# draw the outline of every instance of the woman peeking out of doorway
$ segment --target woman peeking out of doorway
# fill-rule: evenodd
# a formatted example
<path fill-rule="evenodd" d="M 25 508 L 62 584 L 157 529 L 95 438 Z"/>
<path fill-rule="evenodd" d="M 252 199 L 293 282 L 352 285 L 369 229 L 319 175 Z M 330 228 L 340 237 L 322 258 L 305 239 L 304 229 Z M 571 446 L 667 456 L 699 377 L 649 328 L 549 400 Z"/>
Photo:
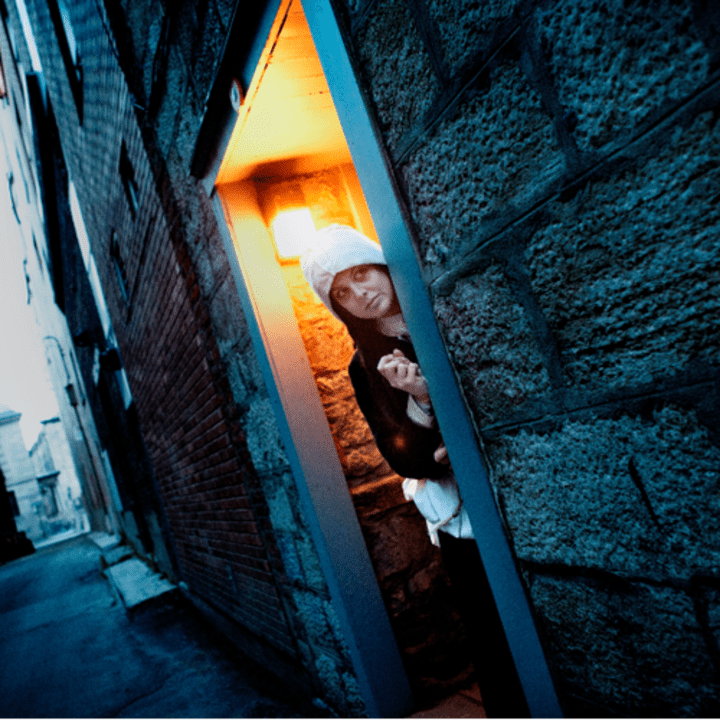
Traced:
<path fill-rule="evenodd" d="M 366 419 L 381 453 L 395 472 L 404 478 L 403 489 L 407 498 L 412 499 L 426 520 L 431 541 L 440 548 L 444 565 L 450 579 L 469 642 L 478 683 L 488 717 L 527 717 L 528 710 L 477 547 L 467 513 L 462 503 L 444 444 L 436 423 L 426 381 L 419 366 L 380 246 L 351 227 L 334 225 L 317 232 L 315 247 L 301 259 L 303 272 L 310 285 L 331 313 L 345 324 L 355 344 L 355 351 L 349 367 L 349 374 L 359 406 Z"/>

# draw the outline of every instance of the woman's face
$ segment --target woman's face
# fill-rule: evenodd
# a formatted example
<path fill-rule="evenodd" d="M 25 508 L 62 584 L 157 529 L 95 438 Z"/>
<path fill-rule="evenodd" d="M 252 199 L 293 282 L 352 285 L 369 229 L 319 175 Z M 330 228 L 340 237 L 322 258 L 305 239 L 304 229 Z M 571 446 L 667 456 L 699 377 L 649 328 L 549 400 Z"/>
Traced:
<path fill-rule="evenodd" d="M 378 319 L 396 314 L 400 312 L 393 285 L 388 274 L 377 266 L 371 265 L 359 265 L 338 273 L 335 277 L 331 288 L 330 295 L 333 301 L 359 319 Z"/>

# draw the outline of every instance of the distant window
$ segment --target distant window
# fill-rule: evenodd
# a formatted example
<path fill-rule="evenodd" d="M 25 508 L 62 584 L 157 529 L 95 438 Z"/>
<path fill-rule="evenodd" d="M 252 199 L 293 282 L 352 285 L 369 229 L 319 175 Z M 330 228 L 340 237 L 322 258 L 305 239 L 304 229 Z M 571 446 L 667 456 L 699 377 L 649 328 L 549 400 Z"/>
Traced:
<path fill-rule="evenodd" d="M 21 222 L 16 201 L 14 189 L 14 184 L 15 180 L 13 172 L 8 172 L 6 175 L 8 183 L 10 199 L 12 208 L 18 224 L 22 223 Z"/>
<path fill-rule="evenodd" d="M 80 370 L 75 354 L 71 349 L 69 353 L 71 360 L 75 377 L 80 379 L 81 375 Z M 83 384 L 79 382 L 79 389 L 80 399 L 83 406 L 87 404 L 86 397 L 83 391 Z"/>
<path fill-rule="evenodd" d="M 48 5 L 56 35 L 78 113 L 79 123 L 83 123 L 83 103 L 82 98 L 83 76 L 83 70 L 77 38 L 69 10 L 70 4 L 63 0 L 49 0 Z"/>
<path fill-rule="evenodd" d="M 139 200 L 138 187 L 135 178 L 134 169 L 129 158 L 126 144 L 123 140 L 121 147 L 119 171 L 126 196 L 128 200 L 133 218 L 136 217 L 139 206 Z"/>
<path fill-rule="evenodd" d="M 209 8 L 208 0 L 197 0 L 192 6 L 192 13 L 190 16 L 190 24 L 195 37 L 194 44 L 194 51 L 192 54 L 193 63 L 195 63 L 203 57 L 203 53 L 199 51 L 200 44 L 204 35 L 201 31 L 206 22 L 207 12 Z"/>
<path fill-rule="evenodd" d="M 79 65 L 79 56 L 77 43 L 74 30 L 71 21 L 68 7 L 64 0 L 56 0 L 61 20 L 62 26 L 70 55 L 74 65 Z"/>
<path fill-rule="evenodd" d="M 23 162 L 18 149 L 16 147 L 16 157 L 18 162 L 18 166 L 20 170 L 20 174 L 23 181 L 26 199 L 27 204 L 31 203 L 30 191 L 28 183 L 23 170 Z"/>
<path fill-rule="evenodd" d="M 74 183 L 71 179 L 68 184 L 68 196 L 72 218 L 86 271 L 89 279 L 95 303 L 102 325 L 105 338 L 109 337 L 112 327 L 109 313 L 98 274 L 94 256 L 90 247 L 90 242 Z"/>
<path fill-rule="evenodd" d="M 14 491 L 8 491 L 8 495 L 13 515 L 13 517 L 20 517 L 20 512 L 16 496 Z"/>
<path fill-rule="evenodd" d="M 28 260 L 26 257 L 23 261 L 23 270 L 25 278 L 27 295 L 26 303 L 31 306 L 32 300 L 31 279 L 27 268 L 28 264 Z"/>
<path fill-rule="evenodd" d="M 34 73 L 42 74 L 42 67 L 30 20 L 28 14 L 25 0 L 15 0 L 16 7 L 20 20 L 24 36 L 27 49 L 30 56 L 32 69 Z"/>
<path fill-rule="evenodd" d="M 17 100 L 17 96 L 13 93 L 13 102 L 17 124 L 21 134 L 23 130 L 23 122 L 22 117 L 19 110 L 19 104 Z"/>
<path fill-rule="evenodd" d="M 20 61 L 18 54 L 18 48 L 15 36 L 12 25 L 7 23 L 7 18 L 5 27 L 8 37 L 10 43 L 10 47 L 13 58 L 18 62 Z"/>
<path fill-rule="evenodd" d="M 127 275 L 125 265 L 120 250 L 117 234 L 113 230 L 111 238 L 110 253 L 115 270 L 116 275 L 123 299 L 127 303 L 129 297 Z"/>
<path fill-rule="evenodd" d="M 59 511 L 54 485 L 46 485 L 41 488 L 41 492 L 43 503 L 43 508 L 45 516 L 49 518 L 58 515 Z"/>
<path fill-rule="evenodd" d="M 36 255 L 41 274 L 44 274 L 44 267 L 43 260 L 41 256 L 36 237 L 34 232 L 32 232 L 32 239 L 33 245 Z"/>

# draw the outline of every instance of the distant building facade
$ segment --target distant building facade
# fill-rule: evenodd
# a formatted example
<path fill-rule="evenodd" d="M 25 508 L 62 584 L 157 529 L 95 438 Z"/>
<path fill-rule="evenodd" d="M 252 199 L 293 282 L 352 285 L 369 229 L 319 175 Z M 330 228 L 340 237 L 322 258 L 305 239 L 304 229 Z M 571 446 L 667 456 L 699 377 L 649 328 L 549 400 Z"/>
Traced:
<path fill-rule="evenodd" d="M 45 421 L 37 440 L 30 452 L 26 448 L 19 422 L 22 414 L 0 405 L 0 464 L 16 529 L 34 543 L 44 542 L 60 532 L 73 530 L 80 534 L 90 529 L 80 484 L 75 473 L 73 460 L 59 418 Z"/>
<path fill-rule="evenodd" d="M 45 534 L 52 535 L 64 531 L 75 531 L 79 533 L 90 529 L 84 505 L 85 501 L 80 483 L 76 475 L 74 462 L 60 418 L 56 417 L 42 422 L 42 428 L 36 441 L 30 451 L 30 455 L 43 499 Z"/>
<path fill-rule="evenodd" d="M 131 542 L 183 587 L 188 597 L 255 659 L 338 715 L 410 713 L 412 696 L 426 699 L 468 678 L 461 633 L 439 560 L 418 516 L 372 448 L 343 374 L 351 346 L 302 283 L 295 253 L 283 254 L 272 222 L 281 211 L 308 209 L 314 228 L 341 221 L 378 237 L 385 251 L 531 711 L 537 715 L 710 714 L 719 708 L 718 595 L 718 328 L 717 110 L 720 105 L 720 19 L 711 4 L 607 0 L 466 2 L 400 0 L 189 3 L 6 1 L 2 20 L 17 38 L 27 13 L 42 71 L 33 113 L 42 172 L 55 302 L 67 319 L 79 375 L 115 480 L 117 521 Z M 11 48 L 20 63 L 31 67 L 31 42 Z"/>
<path fill-rule="evenodd" d="M 10 498 L 10 502 L 14 513 L 17 530 L 25 534 L 29 540 L 36 541 L 45 538 L 42 525 L 43 512 L 43 497 L 28 450 L 26 448 L 19 423 L 21 414 L 5 406 L 0 405 L 0 468 L 5 479 L 5 488 Z"/>
<path fill-rule="evenodd" d="M 31 554 L 35 551 L 34 545 L 24 532 L 18 531 L 16 517 L 20 514 L 15 497 L 6 490 L 4 474 L 0 468 L 0 563 L 9 562 Z"/>

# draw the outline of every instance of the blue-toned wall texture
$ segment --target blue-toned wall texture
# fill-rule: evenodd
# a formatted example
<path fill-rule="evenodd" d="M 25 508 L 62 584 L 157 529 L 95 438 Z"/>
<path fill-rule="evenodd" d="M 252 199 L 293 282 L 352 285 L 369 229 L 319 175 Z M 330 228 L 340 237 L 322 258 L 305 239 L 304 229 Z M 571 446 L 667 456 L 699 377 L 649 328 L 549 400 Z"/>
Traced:
<path fill-rule="evenodd" d="M 69 2 L 69 17 L 82 59 L 81 93 L 74 95 L 58 38 L 62 31 L 50 13 L 54 0 L 27 3 L 48 92 L 48 99 L 57 123 L 60 148 L 77 194 L 152 469 L 152 477 L 136 478 L 135 511 L 142 511 L 153 541 L 153 553 L 139 541 L 131 513 L 126 511 L 122 533 L 142 554 L 183 587 L 188 597 L 256 664 L 272 671 L 295 697 L 316 701 L 319 714 L 363 715 L 364 704 L 319 561 L 298 502 L 295 487 L 207 193 L 188 172 L 204 106 L 232 18 L 233 2 L 165 7 L 164 3 Z M 16 38 L 24 35 L 15 11 L 9 20 Z M 164 518 L 156 517 L 146 496 L 162 504 Z"/>
<path fill-rule="evenodd" d="M 356 76 L 393 176 L 439 327 L 490 471 L 490 479 L 566 715 L 680 716 L 720 714 L 720 247 L 720 10 L 705 0 L 331 0 Z M 366 712 L 335 609 L 304 514 L 210 200 L 196 163 L 224 150 L 203 145 L 228 44 L 237 52 L 236 71 L 250 52 L 264 4 L 225 0 L 77 0 L 66 4 L 82 58 L 82 82 L 71 81 L 50 10 L 57 0 L 26 0 L 65 164 L 76 188 L 152 470 L 136 490 L 157 564 L 242 647 L 328 714 L 353 717 Z M 462 640 L 437 555 L 426 541 L 422 521 L 386 475 L 354 475 L 351 456 L 364 440 L 354 437 L 342 450 L 353 497 L 413 688 L 426 698 L 468 677 L 457 656 Z M 24 35 L 11 0 L 3 0 L 15 38 Z M 125 532 L 142 553 L 127 512 Z"/>
<path fill-rule="evenodd" d="M 718 363 L 720 359 L 720 133 L 719 14 L 711 2 L 622 0 L 473 1 L 467 0 L 337 0 L 335 6 L 365 97 L 401 193 L 441 333 L 487 458 L 493 487 L 567 714 L 691 715 L 716 713 L 720 706 L 720 576 L 720 444 Z"/>

